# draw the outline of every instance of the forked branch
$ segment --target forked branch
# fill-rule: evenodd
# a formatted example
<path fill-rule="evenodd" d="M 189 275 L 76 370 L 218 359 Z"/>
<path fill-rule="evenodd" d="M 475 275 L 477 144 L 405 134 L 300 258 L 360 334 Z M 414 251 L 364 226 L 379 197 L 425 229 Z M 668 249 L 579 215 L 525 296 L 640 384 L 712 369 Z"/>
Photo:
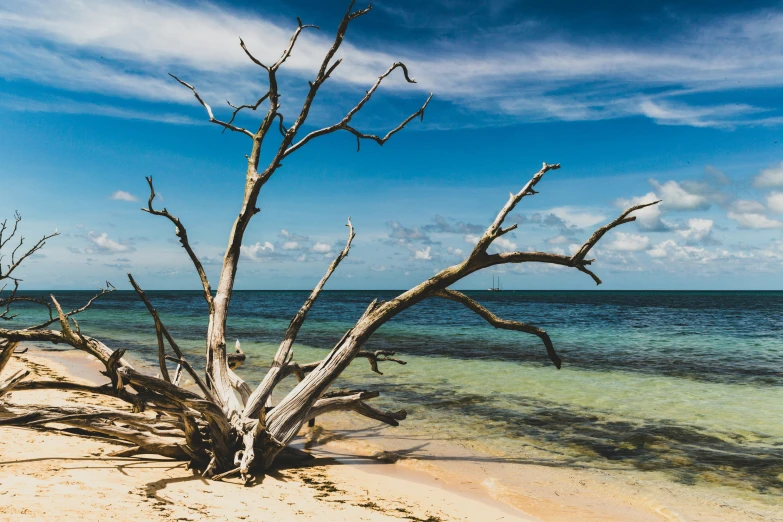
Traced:
<path fill-rule="evenodd" d="M 195 88 L 191 85 L 174 75 L 169 73 L 170 76 L 182 85 L 191 90 L 198 101 L 206 110 L 209 118 L 209 121 L 232 131 L 242 133 L 254 139 L 254 134 L 246 129 L 232 125 L 234 124 L 216 119 L 211 108 L 201 97 Z"/>
<path fill-rule="evenodd" d="M 109 281 L 106 281 L 106 286 L 102 288 L 100 292 L 92 297 L 81 307 L 70 311 L 64 314 L 66 318 L 70 318 L 87 310 L 100 298 L 117 290 Z M 55 317 L 51 305 L 43 299 L 34 301 L 37 303 L 43 305 L 48 308 L 50 319 L 37 325 L 25 328 L 29 330 L 36 330 L 44 328 L 60 320 L 59 317 Z"/>
<path fill-rule="evenodd" d="M 395 62 L 387 71 L 380 75 L 373 86 L 367 91 L 365 95 L 346 115 L 341 121 L 333 125 L 311 132 L 287 149 L 283 156 L 287 156 L 294 152 L 313 139 L 340 130 L 345 130 L 357 136 L 357 152 L 359 148 L 360 139 L 372 139 L 382 146 L 393 135 L 403 129 L 414 118 L 419 117 L 423 120 L 424 112 L 432 97 L 432 92 L 423 105 L 396 127 L 382 137 L 376 135 L 360 132 L 350 125 L 352 119 L 364 106 L 371 98 L 383 80 L 398 68 L 402 69 L 405 80 L 409 83 L 417 83 L 409 75 L 407 67 L 401 62 Z"/>

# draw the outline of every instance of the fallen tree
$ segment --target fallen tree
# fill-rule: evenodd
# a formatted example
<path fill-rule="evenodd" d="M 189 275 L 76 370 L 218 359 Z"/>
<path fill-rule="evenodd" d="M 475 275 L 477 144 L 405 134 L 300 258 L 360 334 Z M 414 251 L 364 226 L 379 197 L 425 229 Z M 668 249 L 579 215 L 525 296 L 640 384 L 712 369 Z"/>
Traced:
<path fill-rule="evenodd" d="M 203 266 L 191 247 L 186 226 L 165 208 L 154 208 L 155 190 L 151 176 L 147 180 L 150 192 L 145 212 L 170 220 L 200 279 L 209 314 L 206 341 L 206 366 L 202 374 L 191 366 L 145 293 L 129 273 L 129 280 L 155 321 L 160 377 L 152 377 L 136 370 L 123 358 L 124 350 L 115 350 L 81 331 L 76 316 L 114 288 L 109 285 L 81 308 L 65 311 L 54 296 L 46 300 L 18 295 L 19 280 L 12 275 L 21 262 L 41 248 L 50 235 L 19 256 L 20 244 L 14 248 L 7 271 L 0 270 L 0 282 L 10 280 L 15 288 L 0 302 L 2 319 L 12 320 L 11 306 L 18 301 L 29 301 L 48 309 L 49 317 L 40 324 L 19 329 L 0 328 L 0 397 L 11 391 L 50 389 L 76 390 L 113 397 L 129 406 L 114 409 L 91 406 L 56 407 L 42 404 L 29 408 L 7 402 L 0 414 L 0 425 L 40 427 L 53 423 L 76 426 L 83 430 L 127 441 L 135 445 L 122 454 L 151 453 L 189 461 L 192 467 L 216 479 L 239 473 L 245 481 L 269 468 L 307 422 L 329 411 L 350 411 L 394 426 L 406 417 L 406 411 L 383 411 L 367 402 L 379 394 L 370 390 L 335 391 L 331 389 L 338 377 L 357 358 L 369 360 L 371 370 L 379 372 L 379 362 L 404 362 L 393 358 L 394 352 L 362 350 L 364 345 L 377 329 L 401 312 L 429 298 L 444 298 L 463 304 L 495 327 L 536 335 L 541 339 L 551 360 L 558 369 L 561 364 L 548 333 L 532 324 L 499 318 L 469 296 L 448 288 L 468 275 L 493 266 L 526 263 L 543 263 L 573 268 L 602 283 L 591 267 L 590 251 L 609 230 L 635 220 L 632 212 L 656 203 L 632 206 L 610 223 L 596 230 L 573 256 L 542 252 L 488 252 L 495 240 L 516 229 L 517 225 L 503 226 L 508 216 L 523 199 L 537 194 L 535 188 L 545 175 L 561 166 L 545 163 L 519 191 L 512 194 L 464 261 L 443 270 L 389 301 L 373 301 L 323 360 L 300 365 L 293 360 L 293 346 L 300 329 L 322 289 L 349 251 L 355 234 L 349 218 L 347 242 L 290 323 L 269 370 L 254 389 L 233 371 L 246 354 L 228 352 L 224 333 L 244 234 L 255 213 L 260 190 L 282 165 L 284 159 L 320 136 L 344 130 L 356 136 L 358 146 L 364 139 L 383 144 L 417 117 L 422 118 L 432 95 L 416 111 L 383 136 L 365 133 L 352 125 L 352 118 L 365 107 L 385 78 L 398 70 L 408 82 L 414 83 L 404 63 L 393 63 L 339 123 L 300 135 L 316 95 L 342 60 L 333 60 L 351 22 L 369 12 L 370 8 L 353 11 L 353 1 L 338 27 L 335 39 L 325 56 L 295 120 L 288 128 L 280 111 L 277 73 L 290 55 L 302 30 L 316 27 L 299 22 L 285 50 L 273 65 L 264 64 L 239 40 L 249 59 L 268 74 L 269 89 L 253 104 L 234 106 L 229 121 L 218 120 L 194 86 L 172 75 L 174 79 L 192 92 L 212 123 L 251 139 L 245 186 L 239 213 L 230 231 L 217 287 L 214 292 Z M 106 384 L 97 387 L 58 381 L 25 381 L 25 369 L 3 379 L 1 374 L 19 344 L 29 341 L 65 344 L 95 356 L 105 367 Z M 243 111 L 256 110 L 266 101 L 269 106 L 256 132 L 237 126 L 235 117 Z M 283 379 L 294 374 L 300 382 L 275 405 L 270 396 Z M 278 131 L 281 137 L 268 164 L 260 165 L 262 146 Z M 20 219 L 18 215 L 12 232 L 0 240 L 0 249 L 9 249 Z M 180 385 L 184 372 L 190 375 L 198 390 L 187 389 Z"/>

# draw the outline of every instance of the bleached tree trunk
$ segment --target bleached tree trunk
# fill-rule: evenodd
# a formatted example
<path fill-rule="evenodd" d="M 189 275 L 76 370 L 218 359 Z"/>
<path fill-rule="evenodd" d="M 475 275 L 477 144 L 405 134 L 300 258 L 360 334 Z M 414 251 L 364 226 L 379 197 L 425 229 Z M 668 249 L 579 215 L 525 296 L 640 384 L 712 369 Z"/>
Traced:
<path fill-rule="evenodd" d="M 333 60 L 351 22 L 369 12 L 370 8 L 354 11 L 351 1 L 294 122 L 286 128 L 279 104 L 277 73 L 291 53 L 302 30 L 316 27 L 299 22 L 289 44 L 275 63 L 267 66 L 255 58 L 240 39 L 240 45 L 251 61 L 267 72 L 270 89 L 253 104 L 236 106 L 229 121 L 218 120 L 194 87 L 172 75 L 176 81 L 191 90 L 213 123 L 251 139 L 242 202 L 231 230 L 217 286 L 214 293 L 204 268 L 191 247 L 185 225 L 166 209 L 154 209 L 155 191 L 152 178 L 146 178 L 151 191 L 145 211 L 169 220 L 199 275 L 209 315 L 206 343 L 206 366 L 203 377 L 187 361 L 148 297 L 129 273 L 130 282 L 154 318 L 161 378 L 141 374 L 123 360 L 123 350 L 112 350 L 98 340 L 82 334 L 75 317 L 113 289 L 110 284 L 81 308 L 65 312 L 54 297 L 31 300 L 49 309 L 49 319 L 38 325 L 22 329 L 0 329 L 0 375 L 21 341 L 64 343 L 93 355 L 104 364 L 110 382 L 100 388 L 64 382 L 25 381 L 25 370 L 0 381 L 0 398 L 12 388 L 18 391 L 38 389 L 71 389 L 112 396 L 130 405 L 131 412 L 90 407 L 57 408 L 51 407 L 29 408 L 6 403 L 6 414 L 0 413 L 0 423 L 44 427 L 51 422 L 70 424 L 134 443 L 126 455 L 136 452 L 157 453 L 172 458 L 187 459 L 206 476 L 221 478 L 237 473 L 249 481 L 253 469 L 265 471 L 308 421 L 329 411 L 351 411 L 395 426 L 407 416 L 404 410 L 382 411 L 366 403 L 379 394 L 372 391 L 329 391 L 337 379 L 357 357 L 368 359 L 371 369 L 379 373 L 379 362 L 406 364 L 389 351 L 366 352 L 361 349 L 377 329 L 399 313 L 430 297 L 449 299 L 464 305 L 494 326 L 539 336 L 557 369 L 561 364 L 547 332 L 530 324 L 499 318 L 470 297 L 447 288 L 470 274 L 492 266 L 522 263 L 545 263 L 574 268 L 589 275 L 598 285 L 602 281 L 588 268 L 593 261 L 585 257 L 607 231 L 636 219 L 631 212 L 658 202 L 631 207 L 612 222 L 597 230 L 573 256 L 539 252 L 489 253 L 493 241 L 516 228 L 515 224 L 503 228 L 506 217 L 524 198 L 537 193 L 534 188 L 548 172 L 558 169 L 560 164 L 545 164 L 517 193 L 513 193 L 463 262 L 445 269 L 388 302 L 373 301 L 323 360 L 300 365 L 293 361 L 293 345 L 309 311 L 332 274 L 349 253 L 355 233 L 349 218 L 347 242 L 291 322 L 264 379 L 253 389 L 231 369 L 244 358 L 244 354 L 229 354 L 226 345 L 226 323 L 244 235 L 255 213 L 261 188 L 282 165 L 282 160 L 316 138 L 341 130 L 354 134 L 358 144 L 368 139 L 381 145 L 427 109 L 431 94 L 420 108 L 383 136 L 365 133 L 352 126 L 352 119 L 370 100 L 385 78 L 399 68 L 407 82 L 414 83 L 403 63 L 392 64 L 339 123 L 300 135 L 318 91 L 342 60 Z M 10 296 L 0 300 L 0 318 L 11 320 L 10 305 L 28 298 L 17 295 L 18 281 L 9 275 L 52 236 L 46 236 L 19 258 L 15 249 L 7 272 L 0 271 L 0 280 L 11 277 L 15 287 Z M 255 110 L 267 101 L 268 111 L 254 133 L 233 123 L 242 110 Z M 301 382 L 276 405 L 269 403 L 274 388 L 293 373 Z M 269 164 L 260 165 L 262 147 L 273 129 L 281 134 Z M 192 376 L 201 393 L 193 393 L 178 386 L 183 371 Z M 3 239 L 7 224 L 0 226 L 0 249 L 4 248 L 17 231 L 18 215 L 11 236 Z M 172 381 L 167 362 L 177 363 Z M 156 418 L 143 414 L 147 409 L 157 413 Z M 59 322 L 60 331 L 46 328 Z M 175 355 L 167 355 L 166 344 Z"/>

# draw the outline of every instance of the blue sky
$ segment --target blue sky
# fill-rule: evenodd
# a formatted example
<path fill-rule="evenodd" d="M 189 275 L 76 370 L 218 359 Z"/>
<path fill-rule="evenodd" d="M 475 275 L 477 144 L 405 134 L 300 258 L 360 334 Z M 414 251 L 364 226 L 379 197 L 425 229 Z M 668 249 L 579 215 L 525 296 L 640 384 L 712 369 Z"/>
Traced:
<path fill-rule="evenodd" d="M 780 88 L 783 83 L 783 4 L 768 2 L 556 2 L 435 0 L 430 2 L 377 1 L 371 13 L 353 22 L 339 56 L 345 59 L 321 93 L 309 120 L 310 129 L 337 122 L 393 62 L 403 60 L 419 83 L 410 86 L 395 73 L 354 122 L 365 131 L 384 132 L 419 107 L 431 90 L 435 95 L 423 122 L 415 122 L 381 148 L 368 141 L 358 154 L 353 136 L 339 133 L 315 140 L 289 158 L 261 192 L 261 209 L 246 235 L 237 288 L 311 288 L 345 240 L 348 215 L 358 232 L 351 254 L 332 279 L 330 288 L 407 288 L 462 258 L 476 236 L 544 161 L 564 165 L 542 181 L 540 195 L 526 199 L 513 217 L 521 226 L 496 248 L 568 252 L 628 204 L 660 197 L 665 203 L 606 237 L 594 255 L 606 289 L 783 289 L 783 150 Z M 269 61 L 283 50 L 298 17 L 323 29 L 304 33 L 291 58 L 281 70 L 282 112 L 292 117 L 347 5 L 347 1 L 187 2 L 104 0 L 16 1 L 0 1 L 0 212 L 4 218 L 19 209 L 28 239 L 57 228 L 61 233 L 22 272 L 26 288 L 92 288 L 107 279 L 125 289 L 129 270 L 145 288 L 198 289 L 199 281 L 167 222 L 139 211 L 148 194 L 144 177 L 151 174 L 167 208 L 185 222 L 195 249 L 215 281 L 229 229 L 240 205 L 249 138 L 211 126 L 190 92 L 166 75 L 170 72 L 195 85 L 220 117 L 230 113 L 225 102 L 250 103 L 266 91 L 264 72 L 250 62 L 237 44 L 240 35 L 256 56 Z M 574 289 L 595 287 L 585 275 L 551 266 L 497 267 L 505 289 Z M 459 288 L 487 288 L 492 271 L 466 278 Z M 241 122 L 251 127 L 259 122 L 250 114 Z"/>

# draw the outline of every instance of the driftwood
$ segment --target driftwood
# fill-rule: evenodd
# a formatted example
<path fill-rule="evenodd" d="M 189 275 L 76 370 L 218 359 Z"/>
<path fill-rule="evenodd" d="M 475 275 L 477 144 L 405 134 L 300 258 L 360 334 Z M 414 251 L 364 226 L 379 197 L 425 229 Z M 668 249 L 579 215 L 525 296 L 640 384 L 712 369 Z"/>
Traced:
<path fill-rule="evenodd" d="M 240 39 L 240 45 L 251 61 L 268 73 L 269 89 L 253 104 L 235 106 L 230 121 L 218 121 L 195 87 L 172 75 L 174 79 L 191 91 L 206 111 L 210 122 L 251 139 L 244 192 L 237 218 L 232 227 L 215 292 L 200 261 L 192 250 L 184 224 L 166 209 L 154 209 L 155 191 L 152 178 L 147 178 L 150 193 L 145 212 L 170 220 L 200 279 L 209 315 L 206 343 L 206 367 L 201 375 L 188 362 L 143 290 L 129 273 L 129 281 L 147 307 L 155 326 L 160 377 L 145 376 L 123 359 L 123 350 L 114 350 L 81 332 L 76 316 L 115 288 L 109 285 L 82 307 L 65 313 L 53 295 L 47 299 L 20 296 L 14 270 L 56 233 L 45 237 L 20 256 L 16 247 L 0 277 L 15 284 L 10 296 L 0 300 L 0 318 L 12 320 L 11 305 L 22 300 L 36 303 L 48 310 L 48 320 L 26 329 L 0 329 L 0 375 L 20 343 L 29 341 L 59 343 L 90 353 L 103 363 L 108 381 L 104 386 L 86 386 L 67 382 L 25 381 L 26 369 L 0 380 L 0 397 L 13 388 L 17 393 L 37 389 L 75 390 L 114 397 L 126 408 L 18 406 L 6 400 L 0 424 L 41 428 L 50 424 L 65 424 L 128 442 L 133 446 L 121 452 L 124 456 L 143 451 L 186 460 L 203 474 L 217 479 L 238 474 L 247 482 L 254 472 L 266 471 L 307 422 L 330 411 L 348 411 L 395 426 L 406 417 L 406 411 L 383 411 L 366 403 L 379 395 L 373 390 L 329 391 L 338 377 L 357 357 L 369 360 L 371 370 L 380 374 L 379 363 L 406 364 L 391 351 L 366 351 L 361 348 L 379 327 L 399 313 L 431 297 L 445 298 L 462 304 L 496 327 L 536 335 L 542 340 L 550 359 L 558 369 L 561 362 L 547 333 L 534 325 L 497 317 L 473 299 L 448 287 L 475 272 L 498 265 L 525 263 L 546 263 L 572 268 L 588 274 L 598 285 L 602 282 L 589 268 L 594 261 L 586 256 L 607 231 L 635 219 L 632 213 L 655 202 L 631 207 L 612 222 L 596 231 L 573 256 L 542 252 L 488 252 L 495 240 L 515 229 L 517 225 L 503 226 L 507 217 L 522 200 L 537 193 L 534 189 L 546 174 L 561 167 L 557 164 L 545 164 L 517 193 L 513 193 L 463 262 L 445 269 L 388 302 L 373 301 L 323 360 L 300 365 L 293 361 L 293 346 L 300 328 L 327 281 L 349 252 L 356 233 L 349 218 L 347 242 L 289 325 L 266 376 L 254 389 L 232 370 L 246 358 L 243 352 L 228 354 L 225 335 L 227 316 L 244 234 L 253 216 L 258 213 L 257 201 L 261 188 L 282 165 L 282 160 L 316 138 L 341 130 L 381 145 L 417 117 L 422 118 L 432 95 L 412 114 L 383 136 L 363 132 L 352 126 L 352 119 L 370 100 L 385 78 L 399 69 L 407 82 L 414 83 L 405 64 L 395 63 L 377 79 L 364 96 L 339 122 L 299 137 L 319 88 L 326 82 L 341 60 L 333 60 L 351 22 L 369 12 L 371 7 L 355 11 L 351 2 L 300 110 L 288 128 L 280 111 L 277 73 L 291 53 L 302 30 L 316 27 L 299 22 L 287 48 L 273 65 L 259 62 Z M 265 101 L 269 106 L 256 132 L 235 125 L 236 118 L 244 110 L 256 111 Z M 260 165 L 262 146 L 275 123 L 281 137 L 267 166 Z M 300 381 L 277 405 L 270 402 L 273 389 L 292 373 Z M 0 232 L 0 248 L 4 248 L 15 234 L 20 218 L 18 214 L 12 231 L 3 223 Z M 179 386 L 182 373 L 187 372 L 198 386 L 198 393 Z M 57 322 L 59 331 L 47 328 Z M 177 364 L 172 373 L 169 362 Z"/>

